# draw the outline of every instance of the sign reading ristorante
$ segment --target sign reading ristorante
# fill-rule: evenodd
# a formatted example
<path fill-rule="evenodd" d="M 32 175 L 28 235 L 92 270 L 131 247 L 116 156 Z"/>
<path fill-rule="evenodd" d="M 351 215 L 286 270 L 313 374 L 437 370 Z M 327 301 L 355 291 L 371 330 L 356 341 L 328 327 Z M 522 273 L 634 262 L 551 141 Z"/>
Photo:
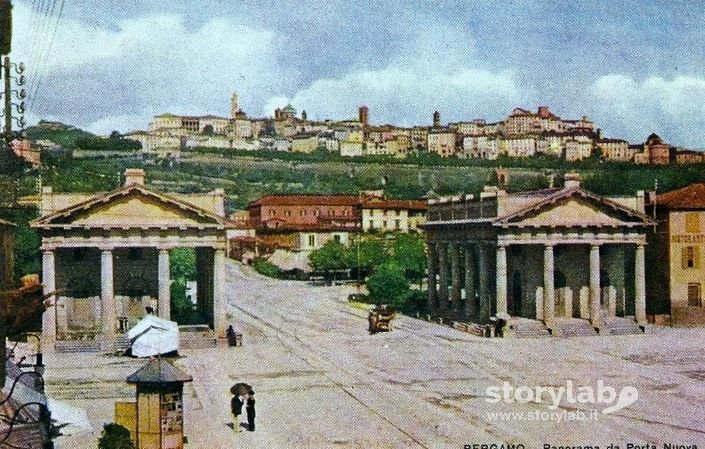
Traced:
<path fill-rule="evenodd" d="M 705 243 L 705 234 L 681 234 L 677 235 L 671 235 L 671 243 Z"/>

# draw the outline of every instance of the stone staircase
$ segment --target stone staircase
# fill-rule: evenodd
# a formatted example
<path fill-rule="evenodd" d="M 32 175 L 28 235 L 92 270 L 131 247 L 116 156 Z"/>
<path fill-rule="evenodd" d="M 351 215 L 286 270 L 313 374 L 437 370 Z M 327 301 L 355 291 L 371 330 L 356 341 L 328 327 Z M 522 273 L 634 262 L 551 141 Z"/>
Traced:
<path fill-rule="evenodd" d="M 584 336 L 593 336 L 597 335 L 597 331 L 592 326 L 588 320 L 574 318 L 572 319 L 557 319 L 554 325 L 553 334 L 561 337 Z"/>
<path fill-rule="evenodd" d="M 217 346 L 217 339 L 213 331 L 207 325 L 191 325 L 189 326 L 179 326 L 180 342 L 179 348 L 184 349 L 189 349 L 212 348 Z"/>
<path fill-rule="evenodd" d="M 116 351 L 123 352 L 130 348 L 131 344 L 127 334 L 121 334 L 116 337 L 114 344 L 114 350 Z"/>
<path fill-rule="evenodd" d="M 483 325 L 474 323 L 466 322 L 453 321 L 451 326 L 455 329 L 480 337 L 485 337 L 489 335 L 491 331 L 492 326 L 488 325 Z"/>
<path fill-rule="evenodd" d="M 626 335 L 643 334 L 644 330 L 637 324 L 633 317 L 609 317 L 603 319 L 603 326 L 601 330 L 601 333 L 612 335 Z"/>
<path fill-rule="evenodd" d="M 102 352 L 103 348 L 100 340 L 94 339 L 88 340 L 57 340 L 54 345 L 56 353 L 75 353 L 90 352 Z"/>
<path fill-rule="evenodd" d="M 535 338 L 552 336 L 549 330 L 541 321 L 526 319 L 511 319 L 508 324 L 508 327 L 514 328 L 508 331 L 510 332 L 514 331 L 512 335 L 518 338 Z"/>

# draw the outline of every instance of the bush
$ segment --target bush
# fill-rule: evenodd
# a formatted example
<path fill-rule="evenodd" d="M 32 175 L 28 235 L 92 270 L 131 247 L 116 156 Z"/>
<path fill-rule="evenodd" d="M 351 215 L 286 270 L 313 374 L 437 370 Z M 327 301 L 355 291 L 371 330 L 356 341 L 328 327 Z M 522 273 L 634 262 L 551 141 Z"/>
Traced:
<path fill-rule="evenodd" d="M 270 262 L 264 259 L 260 258 L 253 259 L 252 265 L 255 270 L 262 275 L 278 279 L 282 277 L 282 270 L 278 267 Z"/>
<path fill-rule="evenodd" d="M 113 423 L 105 424 L 99 440 L 98 449 L 135 449 L 135 446 L 131 439 L 129 430 L 123 426 Z"/>

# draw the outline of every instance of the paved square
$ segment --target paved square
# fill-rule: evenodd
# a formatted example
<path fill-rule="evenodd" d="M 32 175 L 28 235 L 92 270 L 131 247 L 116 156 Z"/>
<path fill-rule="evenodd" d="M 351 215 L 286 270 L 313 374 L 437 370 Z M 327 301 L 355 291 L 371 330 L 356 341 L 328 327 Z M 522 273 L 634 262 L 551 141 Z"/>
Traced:
<path fill-rule="evenodd" d="M 230 262 L 227 267 L 228 293 L 231 321 L 244 336 L 243 347 L 185 350 L 176 363 L 195 377 L 185 390 L 185 420 L 189 448 L 462 448 L 468 444 L 512 443 L 534 448 L 550 445 L 593 445 L 654 443 L 661 449 L 664 443 L 705 444 L 705 364 L 705 329 L 654 328 L 647 335 L 532 339 L 482 339 L 448 328 L 405 317 L 397 318 L 393 332 L 368 336 L 365 312 L 345 303 L 350 287 L 313 287 L 304 283 L 271 280 Z M 103 422 L 112 422 L 114 400 L 134 398 L 134 390 L 123 381 L 145 361 L 89 354 L 47 354 L 47 391 L 52 397 L 86 409 L 95 431 L 57 439 L 57 448 L 95 448 Z M 606 416 L 598 412 L 595 420 L 558 422 L 530 419 L 530 415 L 549 411 L 547 403 L 488 403 L 485 388 L 508 383 L 515 387 L 565 387 L 570 379 L 577 386 L 597 386 L 598 379 L 619 391 L 625 386 L 635 386 L 640 397 L 634 404 Z M 232 433 L 228 387 L 239 380 L 252 384 L 257 396 L 257 432 Z M 604 407 L 562 401 L 555 413 L 588 412 Z"/>

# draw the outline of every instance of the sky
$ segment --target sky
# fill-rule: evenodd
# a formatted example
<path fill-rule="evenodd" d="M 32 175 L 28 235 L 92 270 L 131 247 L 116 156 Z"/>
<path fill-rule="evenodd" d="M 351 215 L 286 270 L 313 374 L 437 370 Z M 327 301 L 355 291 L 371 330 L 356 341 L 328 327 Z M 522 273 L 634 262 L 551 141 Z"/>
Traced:
<path fill-rule="evenodd" d="M 62 121 L 99 133 L 145 129 L 153 116 L 160 113 L 229 115 L 229 97 L 236 91 L 242 108 L 252 117 L 272 116 L 274 108 L 290 103 L 313 119 L 356 118 L 359 105 L 368 105 L 372 124 L 430 125 L 433 111 L 438 109 L 443 123 L 479 118 L 498 122 L 516 106 L 534 110 L 544 104 L 560 117 L 574 119 L 587 115 L 608 136 L 640 143 L 653 131 L 674 145 L 705 149 L 705 4 L 675 0 L 663 2 L 637 0 L 572 2 L 515 0 L 408 0 L 344 1 L 266 0 L 142 1 L 66 0 L 52 46 L 48 49 L 55 21 L 36 12 L 51 0 L 14 0 L 13 60 L 26 62 L 28 81 L 36 92 L 29 101 L 29 123 L 42 118 Z"/>

